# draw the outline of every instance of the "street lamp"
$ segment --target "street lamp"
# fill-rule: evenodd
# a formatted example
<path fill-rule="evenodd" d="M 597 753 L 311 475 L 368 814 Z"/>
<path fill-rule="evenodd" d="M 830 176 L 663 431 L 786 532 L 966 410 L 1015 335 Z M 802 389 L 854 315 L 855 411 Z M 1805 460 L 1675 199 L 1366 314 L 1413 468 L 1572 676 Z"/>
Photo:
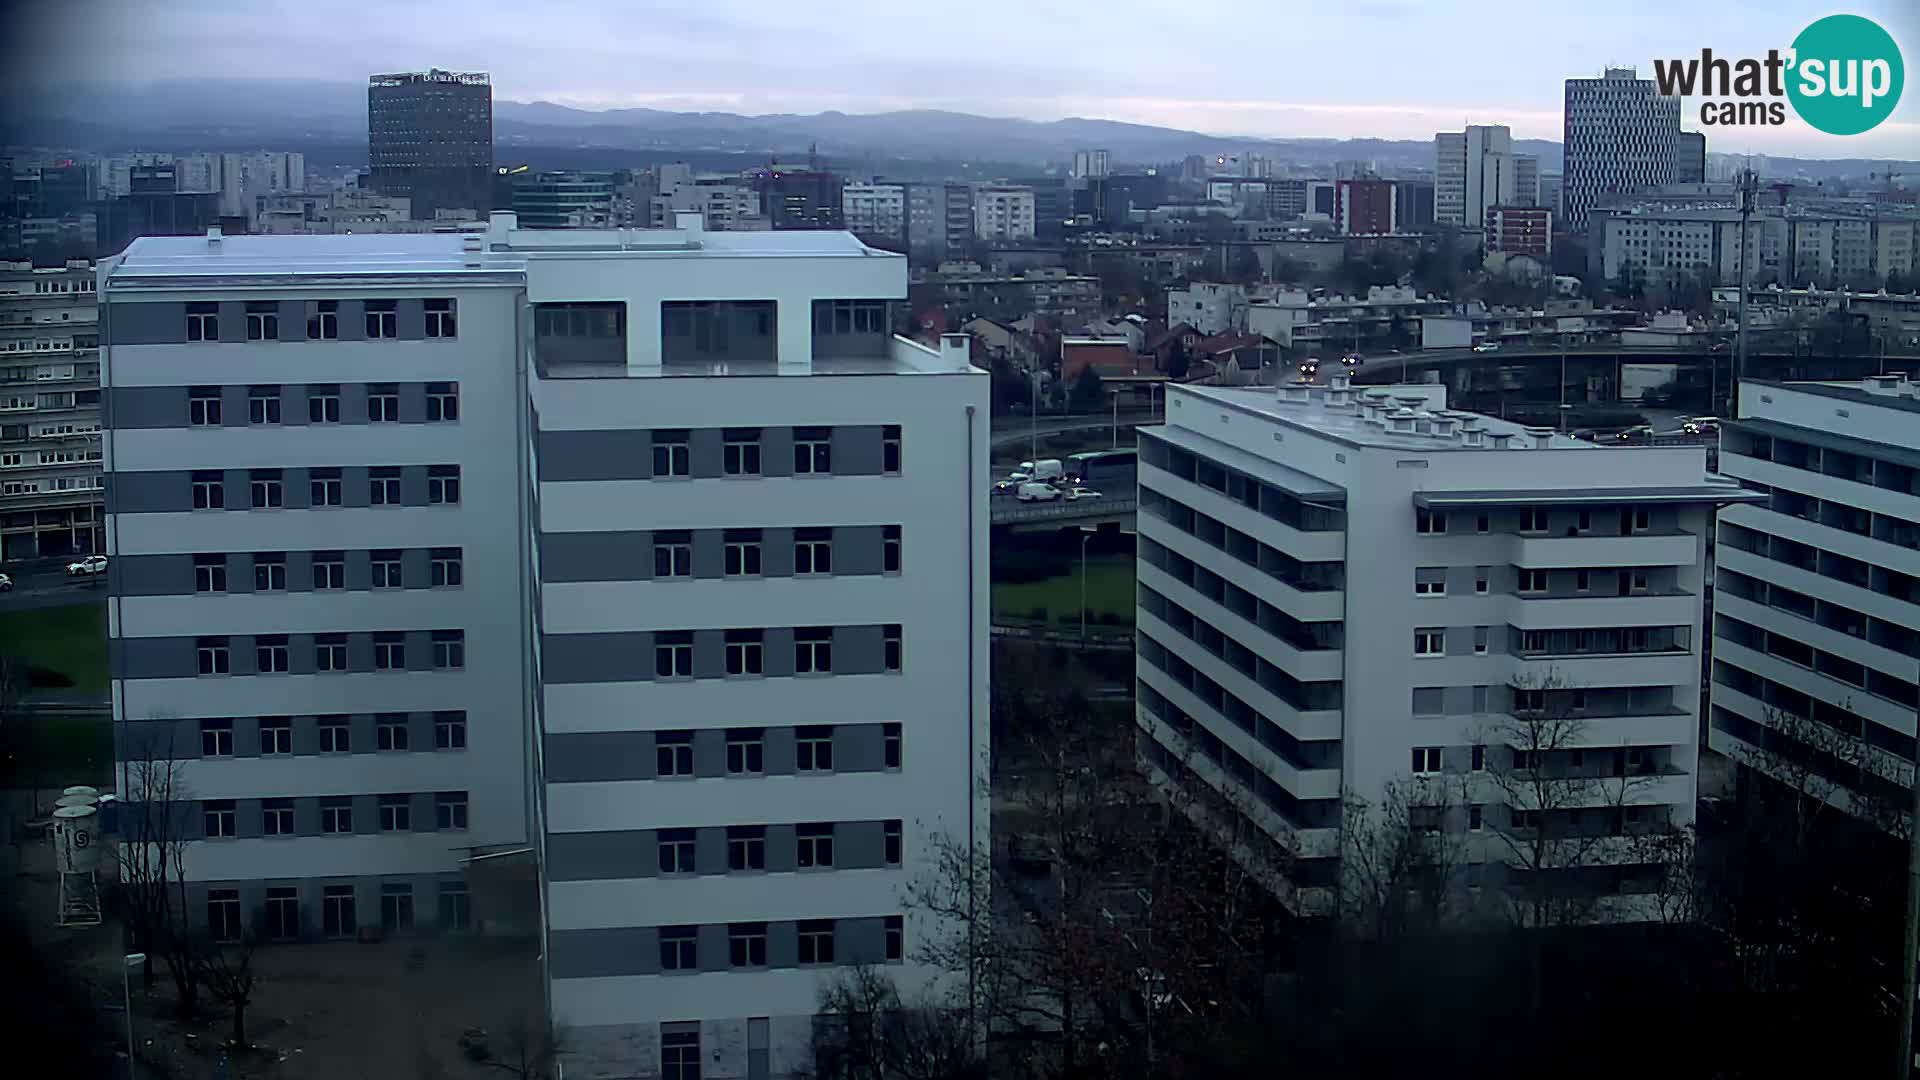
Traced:
<path fill-rule="evenodd" d="M 1088 542 L 1098 531 L 1096 526 L 1082 525 L 1078 527 L 1081 533 L 1080 606 L 1080 643 L 1083 649 L 1086 643 L 1087 601 Z"/>
<path fill-rule="evenodd" d="M 130 974 L 134 969 L 142 967 L 147 959 L 146 954 L 142 952 L 125 954 L 123 968 L 123 1005 L 125 1009 L 128 1068 L 129 1078 L 134 1075 L 135 1047 L 133 1029 L 133 1017 L 130 1001 Z"/>

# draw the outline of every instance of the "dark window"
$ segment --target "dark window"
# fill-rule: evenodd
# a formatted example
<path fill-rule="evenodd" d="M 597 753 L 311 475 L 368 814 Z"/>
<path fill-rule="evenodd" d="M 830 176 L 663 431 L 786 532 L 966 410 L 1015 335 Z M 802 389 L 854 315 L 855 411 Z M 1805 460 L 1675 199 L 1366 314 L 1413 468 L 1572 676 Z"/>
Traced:
<path fill-rule="evenodd" d="M 663 1031 L 661 1041 L 662 1080 L 701 1080 L 701 1049 L 699 1032 L 695 1030 Z"/>
<path fill-rule="evenodd" d="M 257 386 L 249 388 L 248 407 L 248 420 L 251 425 L 276 425 L 282 423 L 281 400 L 281 392 L 279 386 Z"/>
<path fill-rule="evenodd" d="M 241 935 L 241 908 L 238 889 L 209 889 L 207 894 L 208 930 L 210 937 L 216 941 L 237 941 Z"/>
<path fill-rule="evenodd" d="M 729 925 L 729 962 L 732 967 L 758 968 L 767 966 L 767 928 L 765 923 L 737 923 Z"/>
<path fill-rule="evenodd" d="M 204 831 L 207 838 L 229 838 L 236 835 L 235 804 L 233 800 L 209 800 L 202 803 Z"/>
<path fill-rule="evenodd" d="M 267 889 L 264 911 L 266 919 L 266 935 L 273 940 L 292 940 L 300 935 L 299 906 L 297 889 L 289 887 L 276 887 Z"/>
<path fill-rule="evenodd" d="M 824 575 L 832 573 L 832 530 L 823 526 L 795 529 L 794 554 L 794 574 L 799 575 Z"/>
<path fill-rule="evenodd" d="M 689 731 L 664 731 L 656 734 L 656 775 L 662 778 L 693 776 L 693 733 Z"/>
<path fill-rule="evenodd" d="M 725 660 L 727 674 L 737 676 L 760 675 L 764 673 L 764 660 L 763 631 L 755 629 L 742 629 L 725 631 Z"/>
<path fill-rule="evenodd" d="M 286 560 L 284 553 L 271 553 L 261 552 L 253 555 L 254 575 L 254 587 L 256 591 L 284 591 L 288 588 Z"/>
<path fill-rule="evenodd" d="M 307 390 L 309 422 L 315 424 L 331 424 L 340 422 L 340 393 L 338 385 L 311 385 Z"/>
<path fill-rule="evenodd" d="M 897 425 L 890 425 L 883 428 L 882 451 L 882 470 L 884 474 L 896 475 L 901 472 L 901 428 Z"/>
<path fill-rule="evenodd" d="M 223 480 L 220 471 L 208 471 L 197 471 L 192 474 L 192 504 L 194 509 L 224 509 Z"/>
<path fill-rule="evenodd" d="M 694 829 L 663 829 L 656 832 L 658 851 L 658 867 L 661 874 L 691 874 L 696 872 L 696 842 Z"/>
<path fill-rule="evenodd" d="M 443 830 L 464 830 L 468 828 L 468 793 L 463 791 L 437 793 L 435 798 L 436 808 L 436 828 Z"/>
<path fill-rule="evenodd" d="M 903 736 L 901 723 L 885 723 L 883 727 L 883 759 L 884 767 L 890 769 L 898 769 L 902 767 L 902 744 Z"/>
<path fill-rule="evenodd" d="M 250 472 L 250 506 L 255 509 L 280 508 L 284 506 L 284 495 L 281 471 L 277 469 L 257 469 Z"/>
<path fill-rule="evenodd" d="M 189 390 L 189 423 L 194 426 L 219 426 L 222 422 L 222 409 L 221 390 L 217 387 L 194 387 Z"/>
<path fill-rule="evenodd" d="M 464 642 L 464 632 L 460 630 L 436 630 L 432 632 L 433 665 L 436 670 L 457 670 L 464 669 L 465 663 Z"/>
<path fill-rule="evenodd" d="M 765 869 L 765 829 L 761 826 L 730 826 L 728 830 L 728 869 L 735 871 L 756 871 Z"/>
<path fill-rule="evenodd" d="M 425 330 L 427 338 L 438 338 L 451 339 L 456 337 L 457 326 L 455 301 L 450 298 L 429 298 L 424 301 L 425 313 Z"/>
<path fill-rule="evenodd" d="M 450 422 L 457 421 L 459 417 L 459 401 L 457 384 L 450 382 L 433 382 L 427 384 L 426 413 L 428 422 Z"/>
<path fill-rule="evenodd" d="M 795 475 L 814 474 L 827 474 L 831 472 L 831 429 L 823 427 L 801 427 L 794 430 L 794 470 Z"/>
<path fill-rule="evenodd" d="M 313 586 L 315 590 L 337 590 L 344 589 L 344 553 L 336 551 L 313 552 Z"/>
<path fill-rule="evenodd" d="M 369 385 L 367 392 L 367 405 L 368 419 L 370 423 L 398 422 L 400 418 L 398 385 L 390 383 L 377 383 Z"/>
<path fill-rule="evenodd" d="M 652 476 L 657 477 L 690 477 L 690 434 L 684 429 L 663 430 L 652 432 Z"/>
<path fill-rule="evenodd" d="M 834 863 L 833 845 L 834 827 L 831 823 L 804 823 L 796 826 L 797 854 L 797 866 L 801 868 L 831 868 Z"/>
<path fill-rule="evenodd" d="M 220 757 L 234 755 L 233 738 L 233 722 L 230 718 L 203 719 L 200 723 L 202 739 L 202 757 Z"/>
<path fill-rule="evenodd" d="M 460 503 L 460 467 L 456 465 L 435 465 L 428 468 L 428 504 L 453 505 Z"/>
<path fill-rule="evenodd" d="M 830 673 L 832 669 L 831 657 L 832 641 L 832 629 L 823 627 L 798 628 L 795 632 L 795 673 Z"/>
<path fill-rule="evenodd" d="M 271 301 L 257 302 L 246 302 L 245 308 L 247 327 L 247 339 L 251 341 L 279 340 L 278 307 L 277 302 Z"/>
<path fill-rule="evenodd" d="M 439 882 L 438 897 L 438 919 L 441 929 L 467 930 L 471 922 L 470 891 L 464 881 Z"/>
<path fill-rule="evenodd" d="M 764 730 L 759 728 L 731 729 L 727 732 L 727 768 L 731 775 L 757 775 L 764 772 Z"/>
<path fill-rule="evenodd" d="M 375 505 L 400 505 L 402 500 L 400 469 L 396 467 L 376 467 L 369 470 L 370 490 L 370 504 Z"/>
<path fill-rule="evenodd" d="M 833 767 L 833 728 L 829 726 L 804 726 L 796 729 L 796 768 L 800 771 L 830 771 Z"/>
<path fill-rule="evenodd" d="M 370 552 L 370 579 L 371 587 L 377 589 L 398 589 L 403 587 L 403 564 L 401 551 L 397 549 L 376 549 Z"/>
<path fill-rule="evenodd" d="M 190 342 L 214 342 L 219 340 L 218 321 L 218 304 L 214 302 L 191 302 L 186 305 L 186 339 Z"/>
<path fill-rule="evenodd" d="M 318 719 L 319 744 L 321 753 L 351 753 L 350 721 L 344 716 L 323 716 Z"/>
<path fill-rule="evenodd" d="M 410 814 L 411 801 L 409 796 L 404 794 L 378 795 L 378 818 L 380 831 L 411 831 Z"/>
<path fill-rule="evenodd" d="M 758 576 L 761 572 L 761 534 L 759 529 L 727 529 L 723 534 L 723 571 L 728 576 Z"/>
<path fill-rule="evenodd" d="M 352 937 L 357 929 L 354 890 L 353 885 L 323 886 L 323 932 L 330 937 Z"/>
<path fill-rule="evenodd" d="M 322 832 L 328 834 L 348 834 L 353 832 L 351 799 L 347 797 L 328 797 L 321 800 L 320 808 Z"/>
<path fill-rule="evenodd" d="M 431 587 L 442 588 L 460 587 L 463 582 L 463 556 L 461 548 L 433 548 L 431 552 Z"/>
<path fill-rule="evenodd" d="M 263 834 L 269 836 L 292 836 L 295 830 L 293 801 L 289 798 L 264 799 L 262 804 L 263 820 Z"/>
<path fill-rule="evenodd" d="M 692 577 L 691 563 L 692 559 L 691 534 L 685 531 L 658 531 L 653 534 L 654 554 L 654 578 Z"/>
<path fill-rule="evenodd" d="M 381 751 L 408 751 L 410 741 L 407 715 L 398 713 L 377 714 L 376 721 L 376 748 Z"/>
<path fill-rule="evenodd" d="M 661 968 L 668 971 L 693 970 L 697 967 L 697 928 L 693 926 L 661 927 L 659 939 Z"/>
<path fill-rule="evenodd" d="M 230 673 L 230 652 L 229 639 L 225 637 L 203 637 L 196 640 L 196 649 L 198 664 L 198 674 L 203 675 L 222 675 Z"/>
<path fill-rule="evenodd" d="M 406 883 L 384 883 L 381 887 L 381 905 L 382 927 L 390 933 L 411 928 L 413 924 L 413 885 Z"/>
<path fill-rule="evenodd" d="M 364 305 L 365 315 L 365 335 L 368 339 L 397 338 L 397 300 L 367 300 Z"/>
<path fill-rule="evenodd" d="M 226 556 L 222 554 L 198 554 L 194 556 L 195 562 L 195 591 L 201 593 L 217 593 L 227 591 L 227 577 Z"/>
<path fill-rule="evenodd" d="M 835 948 L 835 925 L 832 919 L 822 920 L 803 920 L 798 923 L 798 963 L 803 965 L 830 964 L 834 962 Z"/>
<path fill-rule="evenodd" d="M 655 633 L 656 678 L 688 678 L 692 676 L 692 634 L 686 631 Z"/>
<path fill-rule="evenodd" d="M 725 429 L 723 433 L 723 473 L 730 476 L 761 476 L 761 433 L 759 429 Z"/>
<path fill-rule="evenodd" d="M 897 525 L 883 526 L 883 573 L 899 573 L 901 569 L 901 546 L 902 542 L 901 527 Z"/>
<path fill-rule="evenodd" d="M 260 751 L 262 755 L 290 755 L 292 751 L 292 717 L 262 717 L 259 722 Z"/>
<path fill-rule="evenodd" d="M 332 340 L 338 338 L 338 301 L 332 300 L 316 301 L 316 310 L 309 316 L 307 337 L 311 340 Z"/>
<path fill-rule="evenodd" d="M 467 720 L 465 712 L 455 711 L 439 711 L 434 714 L 435 734 L 435 749 L 440 750 L 452 750 L 465 749 L 467 745 Z"/>
<path fill-rule="evenodd" d="M 310 471 L 310 502 L 313 507 L 337 507 L 343 505 L 343 485 L 342 470 L 335 468 L 317 468 Z"/>
<path fill-rule="evenodd" d="M 903 855 L 903 822 L 899 820 L 889 820 L 884 823 L 883 831 L 884 839 L 884 862 L 890 866 L 901 866 Z"/>
<path fill-rule="evenodd" d="M 903 643 L 902 628 L 900 624 L 887 624 L 883 631 L 883 663 L 885 671 L 896 673 L 902 671 L 903 659 Z"/>

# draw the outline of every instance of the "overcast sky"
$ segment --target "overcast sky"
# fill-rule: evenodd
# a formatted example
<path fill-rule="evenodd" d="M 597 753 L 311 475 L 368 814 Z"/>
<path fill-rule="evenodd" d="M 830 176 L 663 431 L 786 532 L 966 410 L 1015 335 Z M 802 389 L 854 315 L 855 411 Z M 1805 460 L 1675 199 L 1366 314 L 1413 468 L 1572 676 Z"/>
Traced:
<path fill-rule="evenodd" d="M 1418 138 L 1468 122 L 1509 124 L 1520 137 L 1560 138 L 1562 80 L 1617 64 L 1650 72 L 1653 58 L 1697 55 L 1702 45 L 1734 58 L 1782 48 L 1812 19 L 1838 9 L 1873 17 L 1901 42 L 1909 70 L 1920 57 L 1920 1 L 1854 0 L 1848 8 L 1828 9 L 1799 0 L 1425 0 L 947 0 L 942 3 L 740 0 L 389 0 L 381 4 L 331 5 L 289 0 L 29 0 L 45 58 L 91 43 L 92 50 L 61 65 L 66 75 L 130 81 L 199 76 L 296 77 L 362 82 L 369 72 L 437 67 L 491 71 L 497 97 L 594 107 L 627 106 L 761 113 L 939 108 L 1037 119 L 1088 116 L 1244 135 Z M 1793 119 L 1783 128 L 1709 129 L 1711 150 L 1827 156 L 1920 158 L 1920 91 L 1908 89 L 1893 119 L 1861 137 L 1825 137 Z M 1698 104 L 1688 105 L 1682 124 L 1698 128 Z"/>

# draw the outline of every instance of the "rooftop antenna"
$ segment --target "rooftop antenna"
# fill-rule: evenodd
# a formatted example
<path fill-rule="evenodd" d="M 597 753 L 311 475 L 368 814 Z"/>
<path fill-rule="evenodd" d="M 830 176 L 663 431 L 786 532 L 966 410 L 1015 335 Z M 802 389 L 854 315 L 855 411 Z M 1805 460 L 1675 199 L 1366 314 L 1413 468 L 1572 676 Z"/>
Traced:
<path fill-rule="evenodd" d="M 1729 416 L 1738 420 L 1738 389 L 1747 354 L 1748 294 L 1750 290 L 1748 257 L 1749 227 L 1754 207 L 1758 184 L 1757 173 L 1749 166 L 1739 176 L 1740 218 L 1739 288 L 1734 366 L 1731 383 Z"/>

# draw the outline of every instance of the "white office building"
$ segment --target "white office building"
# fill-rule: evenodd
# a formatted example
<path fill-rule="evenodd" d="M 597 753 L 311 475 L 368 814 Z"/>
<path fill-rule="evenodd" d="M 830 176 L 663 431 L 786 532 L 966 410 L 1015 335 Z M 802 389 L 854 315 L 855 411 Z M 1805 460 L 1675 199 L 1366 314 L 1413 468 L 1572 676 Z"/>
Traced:
<path fill-rule="evenodd" d="M 1739 763 L 1765 771 L 1790 770 L 1789 780 L 1871 819 L 1907 812 L 1920 678 L 1920 383 L 1893 374 L 1852 383 L 1741 382 L 1739 420 L 1723 426 L 1720 469 L 1762 495 L 1764 502 L 1723 510 L 1717 533 L 1710 747 Z"/>
<path fill-rule="evenodd" d="M 1110 151 L 1103 149 L 1082 149 L 1074 152 L 1070 176 L 1077 179 L 1103 178 L 1111 174 Z"/>
<path fill-rule="evenodd" d="M 1708 477 L 1701 448 L 1614 449 L 1445 408 L 1444 387 L 1422 385 L 1352 390 L 1337 376 L 1329 387 L 1170 387 L 1166 426 L 1140 431 L 1138 690 L 1142 758 L 1154 778 L 1171 785 L 1204 783 L 1226 793 L 1253 824 L 1296 854 L 1293 898 L 1304 909 L 1324 905 L 1337 878 L 1344 795 L 1378 805 L 1389 783 L 1455 785 L 1472 805 L 1444 826 L 1466 831 L 1464 848 L 1482 880 L 1522 870 L 1504 836 L 1523 840 L 1544 825 L 1562 835 L 1610 829 L 1616 834 L 1691 822 L 1695 796 L 1704 546 L 1714 506 L 1746 493 Z M 1493 778 L 1532 770 L 1591 779 L 1596 805 L 1565 803 L 1547 809 L 1515 804 Z M 1550 714 L 1561 736 L 1529 765 L 1507 736 L 1516 715 Z"/>
<path fill-rule="evenodd" d="M 1533 205 L 1529 202 L 1517 203 L 1520 166 L 1513 151 L 1510 129 L 1503 125 L 1486 126 L 1470 125 L 1460 132 L 1442 132 L 1435 135 L 1435 222 L 1466 227 L 1479 227 L 1490 207 L 1504 205 Z M 1529 160 L 1527 168 L 1534 178 L 1528 189 L 1537 197 L 1537 161 Z"/>
<path fill-rule="evenodd" d="M 882 964 L 909 995 L 937 979 L 909 960 L 921 936 L 947 931 L 904 910 L 903 885 L 932 864 L 937 837 L 986 843 L 987 663 L 987 376 L 969 366 L 962 336 L 935 350 L 892 336 L 888 307 L 906 294 L 905 257 L 873 251 L 844 233 L 713 234 L 690 214 L 675 231 L 525 231 L 499 212 L 483 234 L 140 239 L 104 270 L 114 705 L 121 746 L 168 739 L 185 760 L 188 904 L 220 936 L 262 919 L 273 937 L 325 937 L 426 928 L 539 929 L 552 1018 L 567 1029 L 569 1077 L 791 1076 L 808 1067 L 819 983 L 850 964 Z M 543 895 L 536 911 L 493 898 L 485 868 L 531 857 Z"/>
<path fill-rule="evenodd" d="M 880 238 L 904 242 L 907 234 L 907 185 L 895 183 L 848 183 L 842 188 L 842 211 L 844 227 L 858 236 Z"/>
<path fill-rule="evenodd" d="M 1033 240 L 1036 223 L 1035 193 L 1031 187 L 1006 185 L 978 185 L 972 191 L 974 239 L 989 243 L 1013 243 Z"/>
<path fill-rule="evenodd" d="M 1563 155 L 1560 219 L 1569 231 L 1585 230 L 1588 212 L 1605 193 L 1628 193 L 1677 181 L 1680 169 L 1680 98 L 1661 95 L 1652 80 L 1637 78 L 1634 68 L 1607 69 L 1602 78 L 1572 78 L 1565 80 Z"/>
<path fill-rule="evenodd" d="M 34 268 L 30 262 L 0 263 L 0 562 L 91 553 L 101 550 L 102 503 L 99 368 L 94 269 L 83 259 L 57 268 Z"/>

